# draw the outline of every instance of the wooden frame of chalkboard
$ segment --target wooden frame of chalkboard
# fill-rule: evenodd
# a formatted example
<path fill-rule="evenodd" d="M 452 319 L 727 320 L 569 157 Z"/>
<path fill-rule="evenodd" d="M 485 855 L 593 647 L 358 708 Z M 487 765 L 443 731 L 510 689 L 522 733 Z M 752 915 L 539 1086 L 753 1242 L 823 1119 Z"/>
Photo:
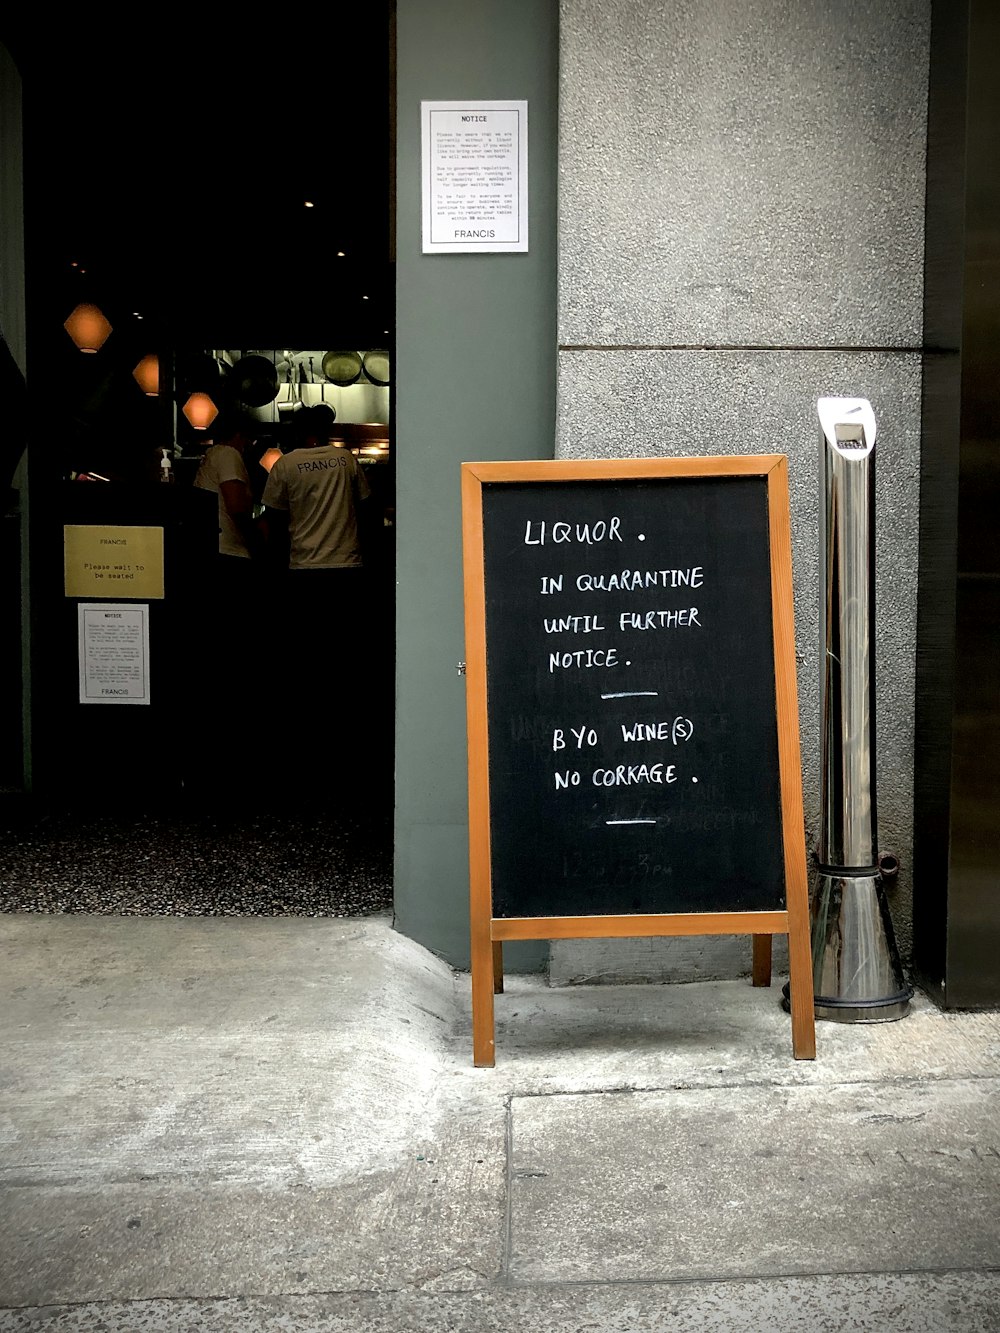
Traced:
<path fill-rule="evenodd" d="M 815 1058 L 813 992 L 798 723 L 787 461 L 782 454 L 696 458 L 464 463 L 462 469 L 470 846 L 471 955 L 474 1064 L 491 1067 L 495 1060 L 494 994 L 503 990 L 503 940 L 748 934 L 752 937 L 753 985 L 770 985 L 772 936 L 788 935 L 792 1042 L 794 1058 Z"/>

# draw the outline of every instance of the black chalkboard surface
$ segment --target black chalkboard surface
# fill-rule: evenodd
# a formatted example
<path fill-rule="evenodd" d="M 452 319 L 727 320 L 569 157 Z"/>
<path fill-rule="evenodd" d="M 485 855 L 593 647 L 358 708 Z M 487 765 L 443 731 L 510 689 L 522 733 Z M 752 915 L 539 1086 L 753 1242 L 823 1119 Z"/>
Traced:
<path fill-rule="evenodd" d="M 492 890 L 497 917 L 782 909 L 785 904 L 766 480 L 760 477 L 695 478 L 486 484 L 483 492 Z"/>
<path fill-rule="evenodd" d="M 796 1054 L 810 1054 L 811 978 L 798 742 L 786 460 L 770 455 L 726 458 L 472 464 L 463 465 L 474 1009 L 477 1063 L 492 1063 L 492 988 L 500 983 L 503 939 L 636 934 L 750 933 L 769 946 L 773 933 L 788 933 L 796 968 L 807 967 L 810 1013 L 792 1008 Z M 477 963 L 491 972 L 488 1022 L 475 1012 L 485 1004 L 485 981 L 476 979 Z"/>

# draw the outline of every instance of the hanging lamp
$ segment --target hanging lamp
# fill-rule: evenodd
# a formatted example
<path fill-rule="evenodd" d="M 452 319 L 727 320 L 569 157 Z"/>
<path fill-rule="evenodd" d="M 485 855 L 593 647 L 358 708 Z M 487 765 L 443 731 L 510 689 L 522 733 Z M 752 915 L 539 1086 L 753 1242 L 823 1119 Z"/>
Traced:
<path fill-rule="evenodd" d="M 218 415 L 218 408 L 208 394 L 201 392 L 191 393 L 182 408 L 182 412 L 193 428 L 197 430 L 206 430 Z"/>
<path fill-rule="evenodd" d="M 133 375 L 145 395 L 151 397 L 158 397 L 159 387 L 159 364 L 158 357 L 153 353 L 145 355 L 134 368 Z"/>
<path fill-rule="evenodd" d="M 80 351 L 85 353 L 96 354 L 103 345 L 112 331 L 112 326 L 98 307 L 90 303 L 79 303 L 64 323 L 64 328 Z"/>

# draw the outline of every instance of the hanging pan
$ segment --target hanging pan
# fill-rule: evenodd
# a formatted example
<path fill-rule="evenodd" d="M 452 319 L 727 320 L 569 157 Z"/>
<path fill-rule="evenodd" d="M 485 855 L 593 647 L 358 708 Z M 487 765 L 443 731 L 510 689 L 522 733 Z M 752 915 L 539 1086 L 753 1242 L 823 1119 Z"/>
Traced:
<path fill-rule="evenodd" d="M 329 351 L 323 356 L 322 367 L 323 373 L 331 383 L 340 387 L 346 387 L 357 382 L 363 372 L 363 363 L 361 355 L 354 351 Z"/>
<path fill-rule="evenodd" d="M 229 365 L 208 353 L 195 353 L 178 358 L 177 379 L 181 390 L 186 394 L 197 392 L 212 394 L 218 392 L 220 384 L 230 373 Z"/>
<path fill-rule="evenodd" d="M 365 353 L 363 360 L 364 372 L 369 381 L 380 387 L 388 387 L 390 383 L 390 360 L 388 351 L 375 349 Z"/>
<path fill-rule="evenodd" d="M 235 379 L 237 396 L 246 407 L 261 407 L 273 401 L 278 391 L 278 379 L 275 365 L 265 357 L 253 353 L 238 359 L 232 373 Z"/>

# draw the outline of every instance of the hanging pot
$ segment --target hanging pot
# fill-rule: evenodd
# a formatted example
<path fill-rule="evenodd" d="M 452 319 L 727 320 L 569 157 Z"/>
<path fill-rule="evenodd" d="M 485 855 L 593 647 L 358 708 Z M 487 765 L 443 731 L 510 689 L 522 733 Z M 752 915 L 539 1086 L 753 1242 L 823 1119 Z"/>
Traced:
<path fill-rule="evenodd" d="M 388 387 L 390 383 L 390 359 L 388 351 L 375 349 L 365 353 L 363 360 L 363 366 L 366 377 L 374 384 L 381 387 Z"/>
<path fill-rule="evenodd" d="M 363 363 L 361 355 L 354 351 L 329 351 L 323 356 L 322 367 L 323 373 L 331 383 L 340 387 L 346 387 L 357 382 L 363 372 Z"/>
<path fill-rule="evenodd" d="M 217 392 L 221 383 L 230 373 L 228 365 L 207 353 L 197 353 L 178 358 L 177 379 L 180 390 L 186 395 L 195 392 L 212 394 Z"/>
<path fill-rule="evenodd" d="M 232 373 L 235 380 L 236 392 L 239 399 L 246 407 L 261 407 L 273 401 L 278 391 L 278 378 L 275 365 L 265 357 L 254 354 L 241 357 L 236 363 Z"/>

